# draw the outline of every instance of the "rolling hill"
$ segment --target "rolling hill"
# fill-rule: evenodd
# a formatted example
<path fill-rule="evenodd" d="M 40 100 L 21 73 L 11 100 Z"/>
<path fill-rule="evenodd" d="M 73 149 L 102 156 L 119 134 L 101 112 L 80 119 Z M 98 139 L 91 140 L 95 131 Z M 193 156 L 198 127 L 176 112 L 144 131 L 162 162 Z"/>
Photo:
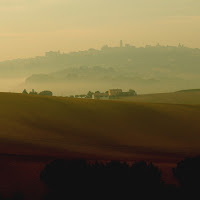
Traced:
<path fill-rule="evenodd" d="M 67 156 L 94 159 L 143 159 L 155 161 L 175 161 L 188 155 L 200 153 L 200 148 L 199 144 L 200 140 L 200 106 L 163 104 L 143 103 L 112 101 L 104 101 L 55 97 L 47 97 L 7 93 L 0 93 L 0 154 L 34 155 L 47 156 Z"/>
<path fill-rule="evenodd" d="M 149 94 L 141 95 L 129 97 L 122 97 L 119 99 L 117 100 L 121 101 L 128 102 L 133 102 L 138 103 L 136 102 L 145 103 L 158 103 L 177 104 L 181 104 L 192 105 L 196 105 L 200 104 L 200 92 L 197 88 L 197 90 L 185 90 L 171 93 L 167 93 Z"/>

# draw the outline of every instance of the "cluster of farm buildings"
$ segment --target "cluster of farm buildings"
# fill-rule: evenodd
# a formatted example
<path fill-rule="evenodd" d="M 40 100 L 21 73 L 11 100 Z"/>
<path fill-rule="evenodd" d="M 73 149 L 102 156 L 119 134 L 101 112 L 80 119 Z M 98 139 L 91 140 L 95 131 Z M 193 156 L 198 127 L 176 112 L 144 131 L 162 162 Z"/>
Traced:
<path fill-rule="evenodd" d="M 122 96 L 133 96 L 137 95 L 135 91 L 134 90 L 130 90 L 127 92 L 123 92 L 122 89 L 109 89 L 108 92 L 104 93 L 95 93 L 92 95 L 92 99 L 100 99 L 105 100 L 110 99 L 114 99 L 118 98 Z"/>

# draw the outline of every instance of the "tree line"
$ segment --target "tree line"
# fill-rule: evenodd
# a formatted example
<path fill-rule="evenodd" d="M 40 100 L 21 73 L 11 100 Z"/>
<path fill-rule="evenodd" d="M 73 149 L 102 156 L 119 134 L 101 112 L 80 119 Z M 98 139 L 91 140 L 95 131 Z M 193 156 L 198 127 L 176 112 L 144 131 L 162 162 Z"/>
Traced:
<path fill-rule="evenodd" d="M 43 198 L 45 200 L 84 199 L 94 200 L 111 199 L 162 199 L 166 200 L 175 199 L 200 199 L 200 156 L 197 157 L 187 158 L 179 162 L 176 167 L 172 169 L 174 177 L 178 181 L 178 185 L 174 185 L 166 184 L 162 179 L 162 173 L 159 168 L 152 164 L 144 161 L 140 162 L 131 163 L 115 161 L 104 162 L 80 160 L 55 160 L 45 166 L 45 167 L 40 174 L 40 179 L 45 185 L 47 189 L 47 192 Z M 17 194 L 16 192 L 10 200 L 23 200 L 24 198 L 22 194 Z"/>
<path fill-rule="evenodd" d="M 28 93 L 26 89 L 24 89 L 22 93 L 23 94 L 27 94 L 36 95 L 49 96 L 53 96 L 53 92 L 47 90 L 39 92 L 40 93 L 37 92 L 33 89 L 29 92 Z"/>

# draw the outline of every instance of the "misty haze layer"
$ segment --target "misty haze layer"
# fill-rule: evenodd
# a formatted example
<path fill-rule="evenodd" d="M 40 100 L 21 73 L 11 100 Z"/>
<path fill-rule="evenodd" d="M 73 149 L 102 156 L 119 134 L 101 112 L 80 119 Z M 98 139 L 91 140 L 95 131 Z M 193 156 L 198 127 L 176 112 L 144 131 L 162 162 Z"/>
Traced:
<path fill-rule="evenodd" d="M 33 89 L 38 90 L 52 90 L 55 95 L 64 95 L 86 94 L 89 90 L 94 91 L 100 91 L 104 92 L 112 88 L 120 88 L 124 90 L 133 89 L 140 93 L 145 93 L 168 92 L 184 89 L 200 88 L 200 49 L 193 49 L 179 45 L 178 47 L 172 46 L 163 46 L 159 45 L 142 47 L 138 48 L 125 43 L 124 45 L 122 41 L 118 47 L 110 47 L 106 45 L 99 50 L 94 49 L 90 49 L 86 51 L 73 52 L 68 54 L 57 52 L 48 52 L 43 56 L 27 59 L 21 59 L 6 61 L 0 63 L 1 91 L 11 91 L 20 92 L 25 88 L 29 90 Z M 9 84 L 3 84 L 6 80 Z"/>

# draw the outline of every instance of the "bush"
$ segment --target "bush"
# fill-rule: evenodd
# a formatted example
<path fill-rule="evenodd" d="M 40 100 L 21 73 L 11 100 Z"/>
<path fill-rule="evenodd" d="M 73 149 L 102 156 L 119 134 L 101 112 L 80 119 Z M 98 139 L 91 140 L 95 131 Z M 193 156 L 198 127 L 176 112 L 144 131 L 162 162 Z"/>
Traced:
<path fill-rule="evenodd" d="M 194 194 L 198 194 L 198 197 L 200 197 L 199 191 L 200 187 L 200 156 L 192 158 L 187 158 L 178 163 L 177 166 L 173 171 L 174 176 L 178 181 L 182 190 L 185 193 L 190 194 L 188 195 Z"/>
<path fill-rule="evenodd" d="M 27 90 L 25 88 L 22 93 L 23 94 L 28 94 Z"/>
<path fill-rule="evenodd" d="M 43 91 L 38 94 L 40 95 L 49 96 L 53 96 L 53 93 L 50 91 Z"/>

